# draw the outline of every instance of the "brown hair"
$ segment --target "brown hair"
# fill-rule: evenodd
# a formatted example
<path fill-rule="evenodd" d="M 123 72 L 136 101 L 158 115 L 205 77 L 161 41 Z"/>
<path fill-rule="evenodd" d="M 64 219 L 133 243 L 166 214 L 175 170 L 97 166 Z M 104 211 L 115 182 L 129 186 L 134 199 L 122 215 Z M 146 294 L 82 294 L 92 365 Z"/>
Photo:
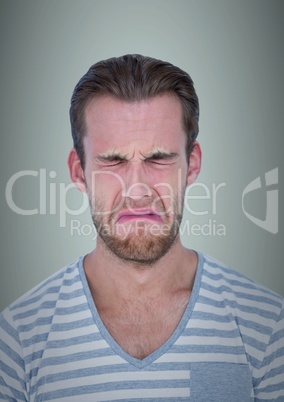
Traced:
<path fill-rule="evenodd" d="M 85 161 L 83 143 L 83 139 L 86 130 L 85 123 L 85 109 L 89 101 L 99 96 L 108 95 L 127 102 L 145 100 L 161 94 L 168 93 L 172 94 L 180 100 L 183 112 L 183 123 L 187 136 L 187 145 L 186 150 L 189 156 L 198 133 L 199 103 L 191 77 L 185 72 L 179 68 L 167 62 L 135 54 L 133 55 L 126 55 L 116 58 L 111 58 L 92 65 L 85 75 L 79 81 L 75 88 L 71 99 L 70 114 L 71 127 L 74 146 L 80 159 L 83 170 L 85 166 Z"/>

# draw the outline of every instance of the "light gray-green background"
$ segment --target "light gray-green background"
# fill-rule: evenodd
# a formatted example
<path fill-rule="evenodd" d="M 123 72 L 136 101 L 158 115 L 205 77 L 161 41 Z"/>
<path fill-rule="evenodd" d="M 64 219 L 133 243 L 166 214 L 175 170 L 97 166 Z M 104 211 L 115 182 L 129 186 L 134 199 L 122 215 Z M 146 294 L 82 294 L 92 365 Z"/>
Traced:
<path fill-rule="evenodd" d="M 212 200 L 202 200 L 193 204 L 196 211 L 209 210 L 205 216 L 185 216 L 191 223 L 225 225 L 226 236 L 190 234 L 182 237 L 185 245 L 209 254 L 284 296 L 282 203 L 283 173 L 283 73 L 284 1 L 241 0 L 237 1 L 219 0 L 137 0 L 76 1 L 72 0 L 37 0 L 1 1 L 1 254 L 1 277 L 0 310 L 45 278 L 78 256 L 89 252 L 95 245 L 91 235 L 71 233 L 71 219 L 79 219 L 82 225 L 92 224 L 88 212 L 76 217 L 68 216 L 65 229 L 59 226 L 59 213 L 42 215 L 22 216 L 10 211 L 5 198 L 5 187 L 10 177 L 18 171 L 44 169 L 57 172 L 55 178 L 47 177 L 47 200 L 50 194 L 50 182 L 58 191 L 60 183 L 70 183 L 66 160 L 69 150 L 72 146 L 68 113 L 70 97 L 74 86 L 90 65 L 99 60 L 128 53 L 140 53 L 169 61 L 188 71 L 194 80 L 201 107 L 199 140 L 203 150 L 203 167 L 198 181 L 211 188 L 212 184 L 226 183 L 217 194 L 217 208 L 215 216 L 212 210 Z M 241 199 L 243 189 L 250 181 L 277 167 L 279 171 L 279 233 L 272 234 L 260 228 L 247 219 L 242 210 Z M 24 209 L 39 208 L 39 178 L 29 176 L 16 182 L 13 192 L 14 201 Z M 248 197 L 245 205 L 248 212 L 261 219 L 265 219 L 266 195 L 264 187 Z M 68 204 L 71 209 L 80 205 L 81 195 L 75 188 L 68 193 Z"/>

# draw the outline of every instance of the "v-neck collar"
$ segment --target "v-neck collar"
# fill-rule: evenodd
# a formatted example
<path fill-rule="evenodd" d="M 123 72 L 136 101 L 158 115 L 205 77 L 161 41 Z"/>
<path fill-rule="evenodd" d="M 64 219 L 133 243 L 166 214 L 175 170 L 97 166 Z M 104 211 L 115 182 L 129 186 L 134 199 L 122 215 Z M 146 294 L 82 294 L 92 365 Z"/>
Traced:
<path fill-rule="evenodd" d="M 129 363 L 134 366 L 141 369 L 146 367 L 158 359 L 169 350 L 180 336 L 184 330 L 192 313 L 194 307 L 198 296 L 201 282 L 204 258 L 202 254 L 196 251 L 198 258 L 198 263 L 193 287 L 187 306 L 177 327 L 168 340 L 156 350 L 145 358 L 141 360 L 132 356 L 123 350 L 120 345 L 116 342 L 107 329 L 101 319 L 92 296 L 85 273 L 83 262 L 85 257 L 80 258 L 78 266 L 86 297 L 95 322 L 102 336 L 110 347 L 116 354 Z"/>

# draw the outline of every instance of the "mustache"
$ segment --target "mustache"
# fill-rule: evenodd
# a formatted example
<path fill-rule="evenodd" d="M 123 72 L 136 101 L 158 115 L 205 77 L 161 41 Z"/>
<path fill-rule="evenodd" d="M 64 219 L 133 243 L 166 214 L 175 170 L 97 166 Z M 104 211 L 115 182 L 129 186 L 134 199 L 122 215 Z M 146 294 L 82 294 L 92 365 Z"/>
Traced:
<path fill-rule="evenodd" d="M 114 206 L 114 211 L 110 214 L 110 218 L 114 218 L 120 211 L 125 210 L 134 211 L 132 210 L 147 209 L 152 209 L 158 213 L 156 214 L 165 215 L 166 210 L 164 205 L 161 199 L 157 198 L 147 199 L 134 200 L 129 198 L 122 201 L 121 201 L 115 205 Z"/>
<path fill-rule="evenodd" d="M 88 193 L 90 209 L 93 216 L 108 216 L 108 219 L 112 220 L 116 218 L 119 213 L 124 210 L 132 212 L 136 210 L 143 209 L 151 209 L 161 216 L 167 219 L 174 213 L 179 213 L 179 209 L 177 199 L 171 199 L 169 203 L 164 204 L 163 198 L 158 196 L 156 197 L 143 197 L 140 199 L 133 199 L 129 197 L 121 198 L 113 203 L 109 210 L 103 198 L 99 197 L 93 200 Z M 181 210 L 183 207 L 181 205 Z M 166 199 L 169 197 L 165 197 Z"/>

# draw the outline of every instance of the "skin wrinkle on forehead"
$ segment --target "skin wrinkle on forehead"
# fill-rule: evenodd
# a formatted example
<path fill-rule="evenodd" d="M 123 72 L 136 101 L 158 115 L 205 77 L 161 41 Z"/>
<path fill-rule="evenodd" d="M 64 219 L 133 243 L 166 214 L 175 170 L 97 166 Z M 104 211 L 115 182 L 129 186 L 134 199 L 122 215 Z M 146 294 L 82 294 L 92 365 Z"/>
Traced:
<path fill-rule="evenodd" d="M 174 158 L 178 158 L 179 154 L 175 152 L 172 152 L 167 149 L 163 147 L 154 146 L 148 153 L 144 154 L 140 151 L 139 152 L 142 158 L 138 158 L 142 160 L 146 159 L 150 159 L 156 156 L 161 156 L 161 158 L 165 158 L 166 157 L 174 159 Z M 114 148 L 100 154 L 93 158 L 94 159 L 102 160 L 106 160 L 110 158 L 115 158 L 115 157 L 128 161 L 132 160 L 135 156 L 135 152 L 134 150 L 132 156 L 129 155 L 122 152 L 116 148 Z"/>

